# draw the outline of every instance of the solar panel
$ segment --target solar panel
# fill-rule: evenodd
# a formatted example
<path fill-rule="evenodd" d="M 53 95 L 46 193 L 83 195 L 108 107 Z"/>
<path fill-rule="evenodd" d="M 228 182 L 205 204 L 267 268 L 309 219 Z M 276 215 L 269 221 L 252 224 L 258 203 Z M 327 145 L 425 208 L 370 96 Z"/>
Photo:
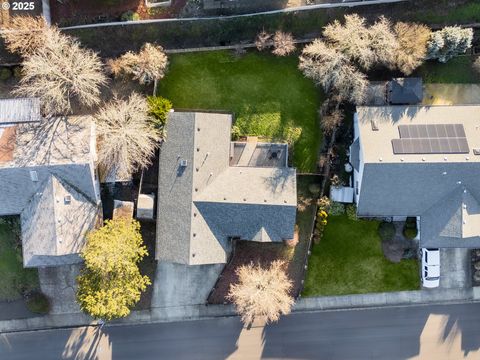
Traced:
<path fill-rule="evenodd" d="M 438 154 L 469 153 L 469 149 L 464 128 L 462 124 L 430 124 L 426 125 L 399 125 L 399 129 L 400 139 L 392 139 L 393 150 L 395 154 Z"/>

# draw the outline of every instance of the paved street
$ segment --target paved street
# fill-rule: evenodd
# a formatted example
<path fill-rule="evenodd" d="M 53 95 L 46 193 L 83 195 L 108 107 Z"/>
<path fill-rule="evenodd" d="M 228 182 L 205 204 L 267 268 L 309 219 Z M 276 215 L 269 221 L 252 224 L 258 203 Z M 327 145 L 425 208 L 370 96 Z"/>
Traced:
<path fill-rule="evenodd" d="M 0 359 L 136 359 L 260 359 L 356 359 L 437 359 L 480 359 L 480 304 L 465 304 L 467 305 L 427 306 L 296 314 L 283 318 L 278 324 L 265 327 L 254 327 L 249 330 L 243 329 L 237 318 L 132 326 L 105 327 L 102 331 L 94 328 L 71 329 L 0 335 Z"/>

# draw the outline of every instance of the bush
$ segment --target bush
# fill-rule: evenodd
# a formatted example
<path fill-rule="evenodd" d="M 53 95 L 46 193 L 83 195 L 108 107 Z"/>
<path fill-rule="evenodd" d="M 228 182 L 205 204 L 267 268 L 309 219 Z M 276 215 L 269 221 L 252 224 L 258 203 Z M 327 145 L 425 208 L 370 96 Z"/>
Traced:
<path fill-rule="evenodd" d="M 417 235 L 416 217 L 408 217 L 404 225 L 403 233 L 405 237 L 409 239 L 414 239 Z"/>
<path fill-rule="evenodd" d="M 354 221 L 358 220 L 357 215 L 357 209 L 355 204 L 348 204 L 346 207 L 346 212 L 347 216 L 350 220 Z"/>
<path fill-rule="evenodd" d="M 233 140 L 236 141 L 240 139 L 241 135 L 241 131 L 239 127 L 235 125 L 233 125 L 231 129 L 231 135 Z"/>
<path fill-rule="evenodd" d="M 382 241 L 388 241 L 392 240 L 395 234 L 395 227 L 393 223 L 384 221 L 380 223 L 378 230 L 378 232 Z"/>
<path fill-rule="evenodd" d="M 11 78 L 12 74 L 12 71 L 8 68 L 4 67 L 0 69 L 0 79 L 1 81 L 5 81 Z"/>
<path fill-rule="evenodd" d="M 167 120 L 167 116 L 169 112 L 172 108 L 172 104 L 167 98 L 150 96 L 147 98 L 148 106 L 149 110 L 148 111 L 150 116 L 154 117 L 153 125 L 158 129 L 162 129 L 165 127 Z"/>
<path fill-rule="evenodd" d="M 328 211 L 330 207 L 331 203 L 330 199 L 326 196 L 322 196 L 318 201 L 319 212 L 321 210 L 328 212 Z"/>
<path fill-rule="evenodd" d="M 140 15 L 137 13 L 133 11 L 128 11 L 124 13 L 123 13 L 121 17 L 121 20 L 124 21 L 135 21 L 140 20 Z"/>
<path fill-rule="evenodd" d="M 43 293 L 39 292 L 34 292 L 27 296 L 26 301 L 26 305 L 29 310 L 34 313 L 41 314 L 46 314 L 49 312 L 50 308 L 50 304 L 48 299 Z"/>
<path fill-rule="evenodd" d="M 328 213 L 332 216 L 343 215 L 345 212 L 345 205 L 341 203 L 337 202 L 332 202 Z"/>

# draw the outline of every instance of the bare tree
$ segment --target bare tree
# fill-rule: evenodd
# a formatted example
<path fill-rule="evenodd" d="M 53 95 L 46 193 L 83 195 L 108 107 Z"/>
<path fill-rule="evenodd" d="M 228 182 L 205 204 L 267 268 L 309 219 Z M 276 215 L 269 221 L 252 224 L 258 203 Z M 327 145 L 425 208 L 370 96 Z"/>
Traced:
<path fill-rule="evenodd" d="M 384 65 L 391 69 L 396 68 L 396 55 L 398 52 L 399 44 L 396 36 L 392 29 L 390 21 L 382 16 L 368 29 L 370 41 L 369 45 L 372 50 L 374 58 L 374 63 Z"/>
<path fill-rule="evenodd" d="M 431 35 L 431 31 L 427 26 L 420 24 L 399 22 L 394 25 L 394 31 L 398 41 L 399 46 L 395 55 L 397 68 L 406 75 L 410 75 L 416 68 L 422 64 L 426 57 L 427 51 L 427 43 Z"/>
<path fill-rule="evenodd" d="M 328 135 L 331 135 L 335 129 L 339 127 L 343 122 L 344 118 L 344 115 L 342 111 L 338 109 L 335 109 L 330 113 L 322 117 L 321 122 L 321 127 L 324 133 Z"/>
<path fill-rule="evenodd" d="M 272 43 L 271 38 L 272 38 L 272 34 L 268 33 L 264 30 L 262 30 L 257 36 L 255 40 L 255 44 L 256 48 L 260 51 L 264 50 L 269 47 Z"/>
<path fill-rule="evenodd" d="M 18 54 L 25 57 L 31 54 L 45 43 L 45 39 L 48 27 L 43 17 L 21 16 L 13 16 L 9 22 L 3 25 L 3 28 L 0 34 L 4 40 L 6 47 L 10 52 Z"/>
<path fill-rule="evenodd" d="M 273 37 L 273 46 L 274 48 L 272 52 L 274 55 L 281 56 L 286 56 L 292 53 L 295 49 L 295 45 L 294 40 L 292 34 L 283 32 L 278 30 Z"/>
<path fill-rule="evenodd" d="M 340 101 L 346 100 L 355 104 L 361 104 L 364 100 L 368 81 L 365 75 L 353 66 L 345 55 L 333 48 L 327 45 L 322 41 L 317 39 L 304 48 L 300 57 L 300 61 L 299 68 L 306 76 L 312 79 L 324 89 L 329 95 L 334 96 Z"/>
<path fill-rule="evenodd" d="M 290 293 L 293 286 L 284 269 L 285 263 L 277 260 L 271 263 L 270 267 L 265 269 L 258 265 L 254 266 L 253 264 L 241 266 L 237 271 L 239 282 L 230 286 L 228 295 L 228 299 L 234 303 L 237 311 L 241 316 L 242 321 L 246 324 L 251 324 L 256 317 L 264 317 L 267 323 L 278 321 L 281 314 L 289 314 L 294 301 Z"/>
<path fill-rule="evenodd" d="M 375 55 L 370 45 L 371 42 L 370 33 L 364 18 L 359 16 L 356 13 L 351 15 L 345 15 L 345 22 L 343 24 L 336 20 L 326 26 L 323 31 L 323 35 L 327 43 L 336 49 L 350 59 L 358 63 L 363 68 L 367 70 L 375 63 Z"/>
<path fill-rule="evenodd" d="M 103 66 L 98 56 L 92 51 L 81 47 L 78 41 L 68 36 L 61 34 L 57 28 L 50 28 L 46 37 L 44 45 L 38 49 L 23 62 L 23 77 L 14 93 L 23 96 L 36 96 L 41 98 L 45 113 L 53 114 L 64 114 L 72 111 L 71 99 L 75 100 L 81 105 L 91 106 L 100 103 L 100 87 L 106 83 L 106 78 L 102 71 Z"/>
<path fill-rule="evenodd" d="M 168 65 L 168 58 L 161 46 L 148 43 L 145 43 L 138 53 L 128 52 L 116 59 L 108 61 L 108 65 L 111 72 L 115 75 L 123 73 L 131 75 L 142 84 L 149 84 L 154 81 L 154 91 L 153 95 L 155 96 L 159 79 L 164 77 L 166 69 Z"/>
<path fill-rule="evenodd" d="M 104 175 L 110 174 L 113 170 L 121 178 L 129 177 L 136 170 L 140 168 L 144 168 L 150 164 L 161 137 L 159 132 L 152 124 L 152 120 L 148 114 L 149 109 L 146 99 L 138 94 L 134 93 L 126 100 L 115 99 L 102 108 L 95 117 L 97 124 L 97 132 L 99 149 L 98 154 L 98 163 Z"/>

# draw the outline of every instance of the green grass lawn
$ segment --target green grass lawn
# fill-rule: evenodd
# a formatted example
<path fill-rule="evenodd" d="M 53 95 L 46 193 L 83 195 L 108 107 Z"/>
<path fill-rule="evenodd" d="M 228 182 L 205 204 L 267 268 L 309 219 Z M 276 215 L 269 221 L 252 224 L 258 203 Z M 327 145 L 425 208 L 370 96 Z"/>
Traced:
<path fill-rule="evenodd" d="M 22 298 L 22 291 L 31 291 L 39 288 L 38 277 L 37 269 L 23 269 L 22 256 L 20 249 L 15 248 L 15 236 L 8 225 L 0 222 L 0 301 L 7 301 L 16 300 Z"/>
<path fill-rule="evenodd" d="M 476 83 L 480 82 L 480 75 L 474 70 L 472 65 L 475 59 L 473 56 L 459 56 L 449 60 L 447 63 L 441 63 L 434 61 L 429 61 L 423 64 L 415 73 L 415 75 L 422 77 L 425 83 L 451 83 L 455 84 L 470 83 Z"/>
<path fill-rule="evenodd" d="M 379 221 L 370 221 L 362 220 L 354 221 L 342 216 L 330 216 L 324 234 L 319 244 L 314 245 L 309 261 L 303 296 L 314 296 L 339 295 L 419 289 L 419 279 L 418 264 L 416 260 L 403 260 L 399 263 L 392 263 L 384 258 L 381 247 L 381 242 L 377 230 L 379 225 Z"/>
<path fill-rule="evenodd" d="M 236 125 L 240 127 L 243 133 L 254 135 L 262 135 L 268 138 L 281 139 L 285 137 L 284 130 L 289 127 L 299 127 L 303 132 L 294 147 L 294 165 L 301 171 L 314 171 L 318 152 L 322 136 L 318 124 L 318 111 L 323 96 L 310 80 L 306 79 L 297 68 L 298 62 L 297 56 L 281 58 L 253 51 L 239 57 L 228 51 L 212 52 L 177 54 L 171 56 L 169 71 L 160 84 L 159 93 L 172 101 L 174 108 L 191 109 L 224 110 L 235 112 L 236 118 Z"/>

